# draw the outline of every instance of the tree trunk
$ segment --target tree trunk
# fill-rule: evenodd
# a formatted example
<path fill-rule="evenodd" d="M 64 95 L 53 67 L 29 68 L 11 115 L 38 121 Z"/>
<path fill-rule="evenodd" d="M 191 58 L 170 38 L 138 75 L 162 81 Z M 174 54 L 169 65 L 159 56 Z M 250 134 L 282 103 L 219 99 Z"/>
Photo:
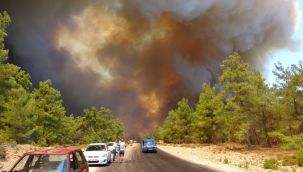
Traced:
<path fill-rule="evenodd" d="M 247 135 L 246 140 L 247 142 L 248 150 L 252 150 L 251 136 L 250 128 L 248 128 L 246 132 L 248 133 L 246 133 Z"/>
<path fill-rule="evenodd" d="M 268 129 L 266 123 L 267 125 L 267 120 L 265 114 L 265 112 L 262 112 L 263 117 L 262 115 L 263 118 L 262 123 L 263 121 L 263 127 L 266 139 L 266 142 L 268 147 L 272 147 L 270 140 L 270 138 L 268 134 Z"/>
<path fill-rule="evenodd" d="M 295 115 L 294 113 L 295 117 L 295 119 L 299 120 L 299 116 L 298 118 L 299 115 L 297 102 L 295 98 L 293 98 L 294 110 Z"/>

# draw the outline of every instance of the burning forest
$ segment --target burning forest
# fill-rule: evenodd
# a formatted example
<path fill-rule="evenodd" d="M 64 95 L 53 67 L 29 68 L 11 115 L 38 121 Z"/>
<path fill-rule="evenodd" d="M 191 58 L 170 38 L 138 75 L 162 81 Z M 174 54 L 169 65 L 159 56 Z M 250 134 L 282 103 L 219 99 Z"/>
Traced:
<path fill-rule="evenodd" d="M 297 26 L 300 15 L 298 7 L 298 0 L 204 0 L 154 0 L 150 1 L 142 0 L 96 0 L 82 1 L 78 0 L 50 1 L 44 0 L 37 2 L 33 0 L 26 1 L 28 5 L 24 5 L 24 1 L 0 0 L 0 10 L 7 10 L 14 22 L 9 26 L 9 36 L 5 42 L 10 51 L 10 61 L 21 66 L 32 75 L 33 83 L 50 78 L 62 93 L 65 105 L 70 113 L 78 114 L 81 109 L 91 106 L 105 106 L 113 109 L 114 114 L 124 122 L 129 135 L 146 134 L 156 127 L 165 118 L 168 109 L 172 108 L 181 97 L 187 97 L 194 101 L 201 90 L 202 83 L 217 83 L 216 79 L 220 72 L 220 63 L 230 54 L 237 51 L 249 62 L 261 70 L 268 59 L 268 53 L 276 49 L 287 48 L 296 48 L 297 41 L 292 38 Z"/>

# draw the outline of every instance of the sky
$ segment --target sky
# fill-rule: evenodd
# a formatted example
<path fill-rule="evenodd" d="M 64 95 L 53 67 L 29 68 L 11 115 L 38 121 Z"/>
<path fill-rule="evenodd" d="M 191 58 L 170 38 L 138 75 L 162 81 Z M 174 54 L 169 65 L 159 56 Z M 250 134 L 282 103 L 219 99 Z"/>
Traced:
<path fill-rule="evenodd" d="M 264 71 L 263 72 L 264 75 L 268 84 L 273 84 L 276 80 L 276 78 L 272 72 L 275 68 L 275 64 L 279 62 L 281 62 L 282 63 L 284 67 L 290 66 L 292 64 L 297 64 L 300 62 L 298 61 L 303 61 L 303 22 L 302 18 L 303 8 L 303 1 L 299 1 L 299 5 L 301 13 L 301 18 L 298 25 L 298 29 L 297 30 L 293 36 L 296 41 L 297 39 L 300 44 L 293 50 L 289 49 L 285 49 L 277 50 L 273 52 L 270 55 L 270 60 L 268 61 Z"/>

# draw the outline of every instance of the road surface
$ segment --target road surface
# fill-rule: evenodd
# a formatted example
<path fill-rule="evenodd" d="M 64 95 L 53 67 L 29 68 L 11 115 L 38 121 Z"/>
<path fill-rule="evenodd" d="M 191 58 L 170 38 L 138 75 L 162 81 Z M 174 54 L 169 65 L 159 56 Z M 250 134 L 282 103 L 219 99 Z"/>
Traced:
<path fill-rule="evenodd" d="M 113 162 L 108 166 L 104 166 L 90 167 L 90 172 L 219 172 L 214 170 L 207 167 L 191 163 L 180 159 L 168 154 L 158 149 L 158 153 L 142 153 L 140 148 L 140 144 L 133 144 L 132 146 L 128 146 L 126 150 L 125 157 L 124 161 L 122 163 L 118 162 Z"/>

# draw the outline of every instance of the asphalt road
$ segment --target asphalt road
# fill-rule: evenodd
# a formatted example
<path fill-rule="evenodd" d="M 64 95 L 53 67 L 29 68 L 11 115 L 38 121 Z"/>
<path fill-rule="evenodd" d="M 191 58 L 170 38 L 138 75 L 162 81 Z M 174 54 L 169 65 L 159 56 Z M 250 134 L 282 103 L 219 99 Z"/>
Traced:
<path fill-rule="evenodd" d="M 113 162 L 108 166 L 104 166 L 90 167 L 90 172 L 219 172 L 214 170 L 207 167 L 195 164 L 182 160 L 164 152 L 158 149 L 158 153 L 142 153 L 140 148 L 140 144 L 133 144 L 132 146 L 128 146 L 125 154 L 125 158 L 123 162 Z"/>

